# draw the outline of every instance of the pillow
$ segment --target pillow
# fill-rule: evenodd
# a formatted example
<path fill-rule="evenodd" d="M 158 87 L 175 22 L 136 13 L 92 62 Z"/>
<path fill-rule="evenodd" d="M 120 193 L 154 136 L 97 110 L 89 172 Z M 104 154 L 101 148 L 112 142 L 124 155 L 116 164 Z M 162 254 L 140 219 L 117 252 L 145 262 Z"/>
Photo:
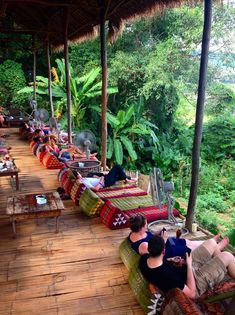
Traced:
<path fill-rule="evenodd" d="M 80 179 L 77 179 L 74 184 L 72 188 L 71 187 L 71 191 L 70 196 L 74 203 L 78 204 L 79 202 L 80 197 L 86 188 L 84 184 L 80 181 L 78 180 Z"/>
<path fill-rule="evenodd" d="M 92 217 L 99 216 L 100 210 L 104 203 L 93 191 L 89 189 L 85 189 L 84 193 L 81 196 L 79 201 L 79 205 L 82 212 L 83 212 L 90 217 Z"/>

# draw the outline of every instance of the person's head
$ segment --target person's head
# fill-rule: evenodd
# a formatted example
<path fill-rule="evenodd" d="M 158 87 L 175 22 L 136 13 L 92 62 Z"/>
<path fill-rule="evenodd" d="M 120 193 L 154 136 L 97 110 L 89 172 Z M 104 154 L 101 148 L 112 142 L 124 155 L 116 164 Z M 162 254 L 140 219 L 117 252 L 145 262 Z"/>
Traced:
<path fill-rule="evenodd" d="M 145 227 L 147 222 L 145 217 L 141 214 L 137 214 L 136 216 L 132 217 L 129 219 L 130 227 L 131 231 L 134 232 L 138 232 L 144 227 Z"/>
<path fill-rule="evenodd" d="M 150 257 L 156 257 L 160 256 L 163 252 L 165 247 L 165 243 L 163 238 L 162 237 L 158 235 L 154 235 L 148 242 L 148 250 Z"/>

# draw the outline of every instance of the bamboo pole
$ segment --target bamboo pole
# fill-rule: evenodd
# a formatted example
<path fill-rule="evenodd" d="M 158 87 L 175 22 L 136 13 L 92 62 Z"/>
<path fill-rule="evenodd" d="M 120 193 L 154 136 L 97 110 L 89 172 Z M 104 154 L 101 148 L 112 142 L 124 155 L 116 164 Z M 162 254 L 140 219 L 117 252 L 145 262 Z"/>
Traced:
<path fill-rule="evenodd" d="M 101 110 L 102 124 L 102 159 L 101 159 L 104 172 L 106 170 L 107 142 L 107 50 L 106 43 L 105 22 L 105 4 L 104 0 L 99 0 L 100 6 L 100 34 L 101 52 L 101 56 L 102 78 L 102 106 Z"/>
<path fill-rule="evenodd" d="M 70 79 L 69 66 L 68 47 L 68 34 L 69 14 L 69 10 L 67 7 L 65 10 L 65 24 L 64 43 L 64 47 L 65 67 L 66 84 L 67 102 L 67 113 L 68 131 L 68 142 L 71 143 L 72 143 L 71 117 L 71 98 Z"/>
<path fill-rule="evenodd" d="M 203 124 L 203 120 L 205 100 L 205 94 L 207 79 L 208 59 L 210 39 L 211 26 L 212 22 L 212 0 L 205 0 L 204 3 L 204 25 L 203 29 L 202 42 L 201 57 L 199 78 L 198 91 L 195 126 L 194 137 L 192 156 L 192 168 L 191 183 L 189 200 L 186 219 L 186 225 L 190 232 L 192 229 L 192 225 L 195 215 L 195 207 L 197 195 L 199 175 L 200 159 L 200 149 L 202 136 Z"/>
<path fill-rule="evenodd" d="M 51 117 L 54 117 L 54 110 L 52 94 L 51 81 L 52 81 L 51 78 L 51 69 L 50 52 L 50 42 L 48 38 L 47 43 L 47 58 L 48 74 L 48 87 L 49 101 L 51 112 Z"/>

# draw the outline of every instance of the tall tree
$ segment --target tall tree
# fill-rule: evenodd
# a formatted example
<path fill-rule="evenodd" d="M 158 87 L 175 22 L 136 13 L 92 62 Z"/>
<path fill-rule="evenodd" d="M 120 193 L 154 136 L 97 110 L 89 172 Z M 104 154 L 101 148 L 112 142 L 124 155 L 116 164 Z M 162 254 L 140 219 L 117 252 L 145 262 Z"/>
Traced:
<path fill-rule="evenodd" d="M 197 102 L 196 117 L 194 138 L 192 154 L 192 173 L 190 193 L 186 221 L 186 225 L 192 232 L 192 223 L 194 219 L 195 212 L 195 208 L 198 186 L 199 175 L 200 155 L 200 150 L 202 135 L 203 119 L 205 99 L 206 80 L 207 76 L 208 60 L 209 48 L 210 38 L 212 19 L 212 0 L 206 0 L 204 4 L 204 24 L 202 42 L 201 58 L 199 79 L 198 94 Z"/>

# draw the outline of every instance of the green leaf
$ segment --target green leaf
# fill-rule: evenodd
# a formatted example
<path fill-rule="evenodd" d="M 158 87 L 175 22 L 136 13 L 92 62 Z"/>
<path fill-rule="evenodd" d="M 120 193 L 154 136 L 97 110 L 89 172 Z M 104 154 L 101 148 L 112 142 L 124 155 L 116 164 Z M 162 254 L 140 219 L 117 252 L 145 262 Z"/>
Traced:
<path fill-rule="evenodd" d="M 137 160 L 137 156 L 136 152 L 133 147 L 132 142 L 125 136 L 121 136 L 121 140 L 127 150 L 129 154 L 129 155 L 133 161 L 136 160 Z"/>
<path fill-rule="evenodd" d="M 107 155 L 107 159 L 111 159 L 111 156 L 112 158 L 114 148 L 113 147 L 113 141 L 109 136 L 108 141 L 108 146 Z"/>
<path fill-rule="evenodd" d="M 25 87 L 21 89 L 16 93 L 18 94 L 25 93 L 30 94 L 28 93 L 33 93 L 33 87 Z"/>
<path fill-rule="evenodd" d="M 135 109 L 134 105 L 131 105 L 125 113 L 125 115 L 122 122 L 122 125 L 125 126 L 127 122 L 129 122 L 131 118 L 134 113 Z"/>
<path fill-rule="evenodd" d="M 116 162 L 121 165 L 122 165 L 123 161 L 123 150 L 122 145 L 120 141 L 121 140 L 115 139 L 114 142 L 114 151 Z"/>
<path fill-rule="evenodd" d="M 109 124 L 113 127 L 118 127 L 116 126 L 120 125 L 120 121 L 112 114 L 107 112 L 107 120 Z"/>

